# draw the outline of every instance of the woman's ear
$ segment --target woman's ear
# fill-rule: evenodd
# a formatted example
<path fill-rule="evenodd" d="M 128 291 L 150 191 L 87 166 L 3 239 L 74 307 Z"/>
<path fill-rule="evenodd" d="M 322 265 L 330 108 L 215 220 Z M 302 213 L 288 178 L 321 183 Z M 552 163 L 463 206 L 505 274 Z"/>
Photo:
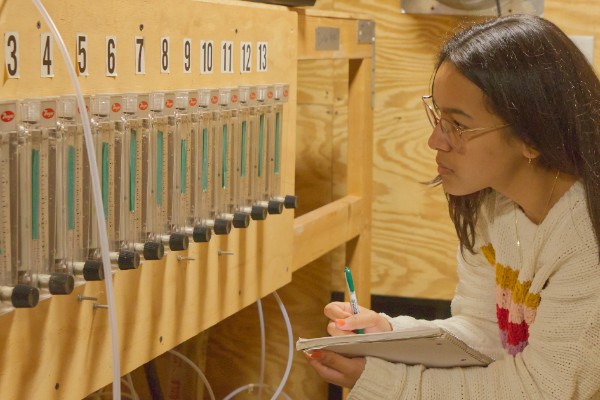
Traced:
<path fill-rule="evenodd" d="M 540 153 L 534 148 L 524 143 L 522 145 L 522 152 L 523 156 L 529 160 L 530 162 L 538 157 L 539 157 Z"/>

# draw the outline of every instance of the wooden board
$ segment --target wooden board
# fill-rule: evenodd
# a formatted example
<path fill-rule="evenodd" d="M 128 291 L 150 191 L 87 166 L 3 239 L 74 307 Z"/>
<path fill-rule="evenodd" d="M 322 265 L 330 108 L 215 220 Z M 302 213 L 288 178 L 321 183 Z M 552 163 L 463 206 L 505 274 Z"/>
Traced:
<path fill-rule="evenodd" d="M 45 3 L 74 58 L 75 53 L 75 33 L 89 34 L 90 76 L 79 78 L 84 94 L 142 92 L 284 82 L 290 84 L 290 99 L 284 110 L 282 189 L 286 194 L 294 192 L 297 16 L 285 7 L 254 5 L 244 2 L 219 2 L 185 1 L 171 7 L 157 0 L 86 2 L 49 0 Z M 122 373 L 127 373 L 229 316 L 287 283 L 291 280 L 293 210 L 261 222 L 252 222 L 247 230 L 233 230 L 229 237 L 214 237 L 209 244 L 192 244 L 187 252 L 171 253 L 161 262 L 146 262 L 136 271 L 117 271 L 113 278 L 115 291 Z M 98 297 L 98 304 L 106 304 L 103 282 L 91 282 L 77 288 L 72 294 L 43 301 L 35 309 L 22 309 L 0 316 L 0 353 L 0 398 L 5 399 L 80 399 L 112 380 L 110 340 L 106 310 L 92 308 L 92 302 L 77 302 L 77 294 Z M 49 31 L 30 2 L 15 0 L 0 1 L 0 26 L 4 32 L 19 32 L 21 70 L 19 79 L 3 79 L 0 97 L 16 99 L 69 94 L 73 91 L 56 47 L 54 78 L 40 78 L 40 32 Z M 215 45 L 226 39 L 234 42 L 234 74 L 221 74 L 218 70 L 209 75 L 199 73 L 200 40 L 213 40 Z M 257 72 L 254 57 L 252 73 L 241 74 L 239 68 L 239 51 L 242 41 L 269 43 L 267 72 Z M 116 35 L 118 60 L 116 77 L 105 77 L 105 35 Z M 146 75 L 135 75 L 134 37 L 142 34 L 147 44 Z M 170 74 L 159 73 L 160 37 L 170 36 L 172 49 Z M 183 74 L 182 38 L 192 38 L 192 74 Z M 220 250 L 234 252 L 229 256 L 218 256 Z M 177 256 L 191 257 L 193 261 L 178 261 Z M 4 64 L 4 52 L 0 53 L 0 62 Z"/>

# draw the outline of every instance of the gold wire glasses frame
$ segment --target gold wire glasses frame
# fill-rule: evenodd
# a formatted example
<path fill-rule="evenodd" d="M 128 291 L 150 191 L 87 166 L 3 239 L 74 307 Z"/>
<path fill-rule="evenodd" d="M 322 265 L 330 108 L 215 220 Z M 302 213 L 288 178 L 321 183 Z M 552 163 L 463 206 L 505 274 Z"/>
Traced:
<path fill-rule="evenodd" d="M 423 104 L 428 118 L 433 128 L 436 128 L 439 124 L 443 135 L 443 136 L 452 148 L 459 149 L 465 142 L 492 131 L 512 125 L 510 124 L 504 124 L 491 127 L 466 129 L 462 128 L 456 124 L 438 115 L 433 106 L 432 95 L 426 95 L 422 97 Z"/>

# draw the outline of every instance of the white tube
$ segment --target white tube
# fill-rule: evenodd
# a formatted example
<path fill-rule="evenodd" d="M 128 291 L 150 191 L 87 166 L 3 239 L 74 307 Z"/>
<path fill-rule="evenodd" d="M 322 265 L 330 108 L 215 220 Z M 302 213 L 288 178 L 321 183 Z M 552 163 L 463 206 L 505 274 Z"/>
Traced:
<path fill-rule="evenodd" d="M 252 384 L 252 383 L 240 387 L 231 392 L 228 396 L 223 399 L 223 400 L 227 400 L 232 398 L 236 395 L 242 392 L 248 390 L 246 391 L 252 392 L 254 388 L 271 388 L 271 386 L 266 384 Z M 289 395 L 282 391 L 280 394 L 284 399 L 291 400 L 291 398 Z"/>
<path fill-rule="evenodd" d="M 265 326 L 263 310 L 261 301 L 259 298 L 257 301 L 257 305 L 259 317 L 260 332 L 261 354 L 260 365 L 259 386 L 259 399 L 262 399 L 262 389 L 264 385 L 265 374 L 266 356 L 266 343 Z"/>
<path fill-rule="evenodd" d="M 76 97 L 81 116 L 90 169 L 94 201 L 98 224 L 101 251 L 105 280 L 106 294 L 108 306 L 108 313 L 112 342 L 113 380 L 112 392 L 114 400 L 121 400 L 120 371 L 120 361 L 117 328 L 116 310 L 112 282 L 112 276 L 107 233 L 98 170 L 92 138 L 90 123 L 80 86 L 68 51 L 62 38 L 52 19 L 40 0 L 31 0 L 49 27 L 54 38 L 62 54 L 66 68 L 76 93 Z"/>
<path fill-rule="evenodd" d="M 282 301 L 276 291 L 273 294 L 279 306 L 285 321 L 288 335 L 288 346 L 289 344 L 288 353 L 288 359 L 286 369 L 283 377 L 276 391 L 272 396 L 271 400 L 277 399 L 278 396 L 282 391 L 287 381 L 292 366 L 293 356 L 293 337 L 291 325 L 288 314 Z"/>
<path fill-rule="evenodd" d="M 215 396 L 211 387 L 206 377 L 197 365 L 188 358 L 182 354 L 174 350 L 169 350 L 168 352 L 174 355 L 182 360 L 195 370 L 204 383 L 209 393 L 209 395 L 212 400 L 215 400 Z"/>

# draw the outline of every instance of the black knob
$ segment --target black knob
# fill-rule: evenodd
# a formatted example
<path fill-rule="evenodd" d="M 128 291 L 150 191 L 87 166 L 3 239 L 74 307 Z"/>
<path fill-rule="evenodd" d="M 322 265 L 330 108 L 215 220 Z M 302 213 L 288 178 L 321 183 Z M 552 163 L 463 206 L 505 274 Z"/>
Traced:
<path fill-rule="evenodd" d="M 16 285 L 13 289 L 11 297 L 11 302 L 14 308 L 30 308 L 34 307 L 38 304 L 39 298 L 39 291 L 37 288 L 25 285 Z"/>
<path fill-rule="evenodd" d="M 232 226 L 231 221 L 222 219 L 216 219 L 214 225 L 213 230 L 216 235 L 225 235 L 230 233 L 231 229 Z"/>
<path fill-rule="evenodd" d="M 271 214 L 281 214 L 283 210 L 283 203 L 279 201 L 274 200 L 270 200 L 268 203 L 268 213 Z"/>
<path fill-rule="evenodd" d="M 104 272 L 102 262 L 99 260 L 88 260 L 84 263 L 83 272 L 83 276 L 86 281 L 99 281 L 104 280 Z"/>
<path fill-rule="evenodd" d="M 253 206 L 252 207 L 251 214 L 251 218 L 254 220 L 265 220 L 268 214 L 267 209 L 264 207 L 255 205 Z"/>
<path fill-rule="evenodd" d="M 143 255 L 144 259 L 149 260 L 161 260 L 164 255 L 164 245 L 159 242 L 147 242 L 144 244 Z"/>
<path fill-rule="evenodd" d="M 170 235 L 169 240 L 169 248 L 174 251 L 178 251 L 185 250 L 188 248 L 189 244 L 189 239 L 187 235 L 180 233 L 174 233 Z"/>
<path fill-rule="evenodd" d="M 49 284 L 48 288 L 51 294 L 56 295 L 64 295 L 69 294 L 73 291 L 75 282 L 74 277 L 71 275 L 63 273 L 54 273 L 50 275 Z"/>
<path fill-rule="evenodd" d="M 193 231 L 193 241 L 196 242 L 209 242 L 211 238 L 212 234 L 211 229 L 205 225 L 195 225 Z"/>
<path fill-rule="evenodd" d="M 129 250 L 123 250 L 119 252 L 118 262 L 117 262 L 119 269 L 124 270 L 136 269 L 140 264 L 140 258 L 139 254 L 133 251 Z"/>
<path fill-rule="evenodd" d="M 284 207 L 287 209 L 296 209 L 297 207 L 297 197 L 293 195 L 286 195 L 284 199 Z"/>
<path fill-rule="evenodd" d="M 246 228 L 249 226 L 250 220 L 250 216 L 245 213 L 238 212 L 234 213 L 233 221 L 233 226 L 236 228 Z"/>

